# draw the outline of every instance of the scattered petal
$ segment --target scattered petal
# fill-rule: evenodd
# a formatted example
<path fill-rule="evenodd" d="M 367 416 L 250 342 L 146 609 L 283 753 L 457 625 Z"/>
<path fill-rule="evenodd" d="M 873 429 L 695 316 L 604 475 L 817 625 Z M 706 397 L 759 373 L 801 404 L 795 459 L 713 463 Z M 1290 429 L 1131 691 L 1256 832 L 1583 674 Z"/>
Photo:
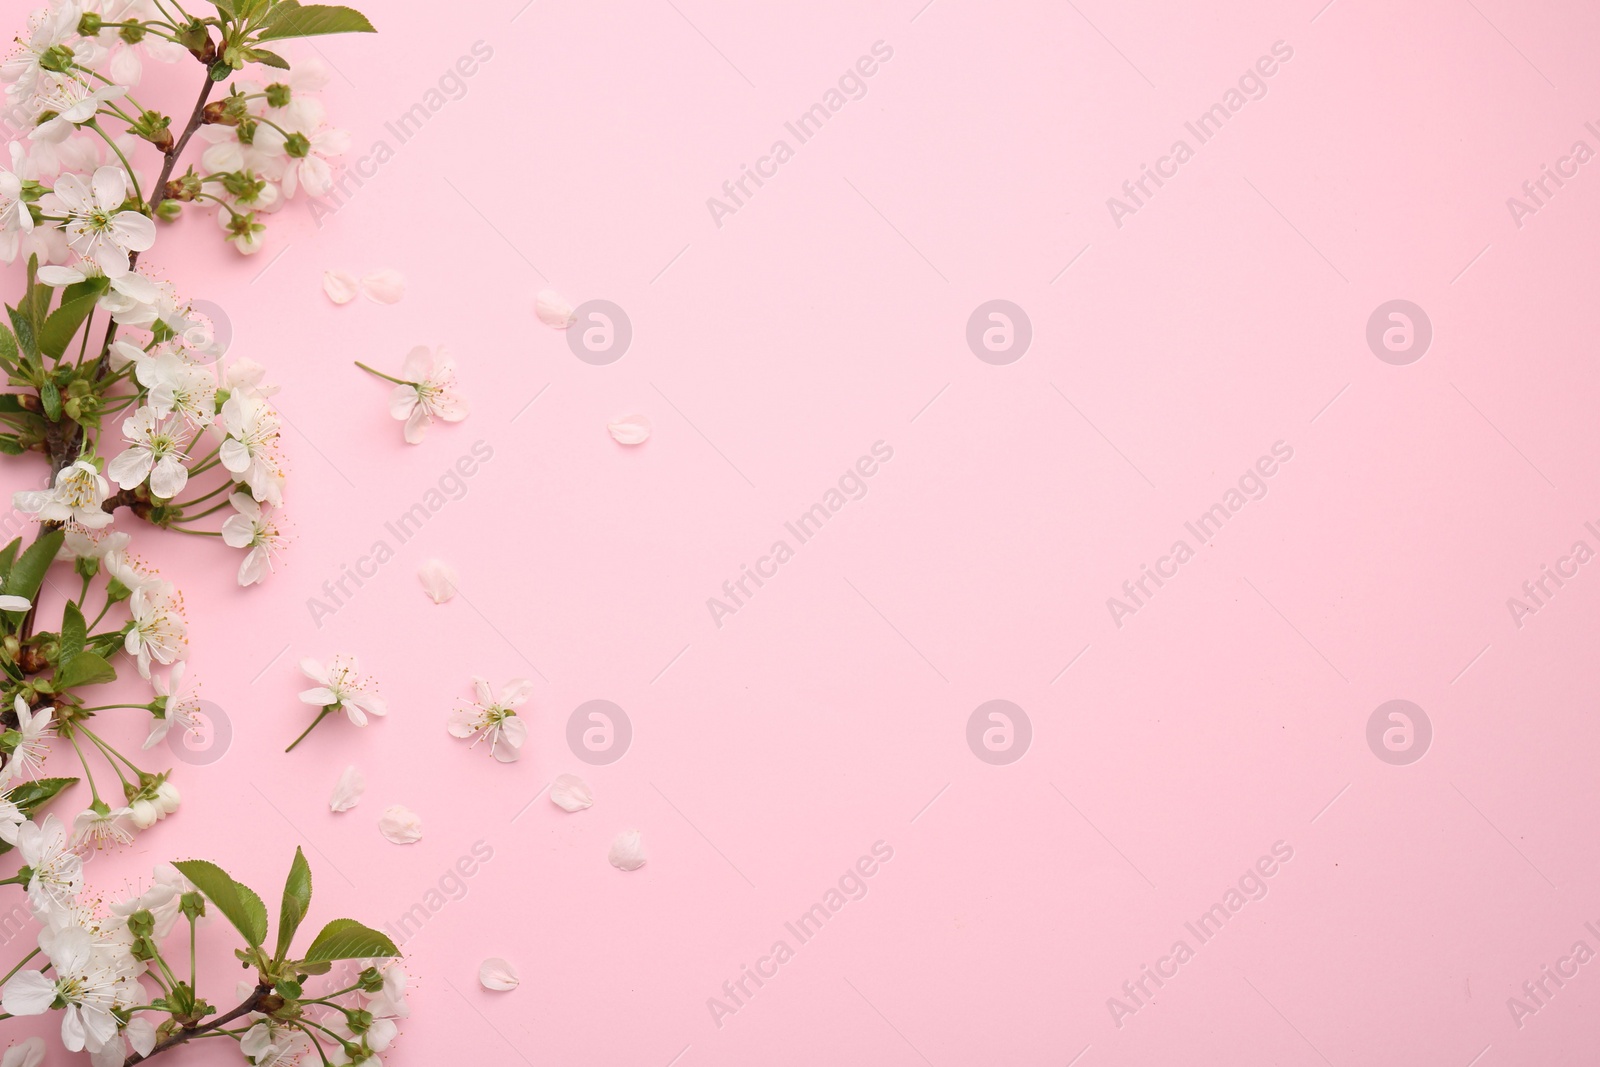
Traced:
<path fill-rule="evenodd" d="M 576 321 L 573 306 L 562 296 L 553 290 L 547 289 L 539 292 L 536 298 L 536 313 L 541 322 L 553 328 L 565 330 Z"/>
<path fill-rule="evenodd" d="M 507 991 L 519 986 L 520 980 L 513 966 L 504 958 L 488 958 L 480 964 L 479 977 L 480 985 L 487 990 L 496 991 Z"/>
<path fill-rule="evenodd" d="M 437 559 L 427 559 L 419 569 L 418 575 L 425 592 L 435 604 L 441 604 L 452 599 L 455 595 L 459 582 L 457 572 L 448 565 Z"/>
<path fill-rule="evenodd" d="M 358 284 L 354 276 L 347 272 L 330 270 L 325 272 L 323 279 L 323 288 L 325 293 L 335 304 L 342 305 L 354 299 L 358 291 Z"/>
<path fill-rule="evenodd" d="M 636 830 L 628 830 L 619 834 L 610 847 L 608 858 L 612 866 L 624 871 L 633 871 L 643 866 L 646 860 L 640 832 Z"/>
<path fill-rule="evenodd" d="M 406 283 L 403 275 L 392 269 L 384 269 L 367 274 L 361 280 L 361 289 L 371 300 L 383 304 L 393 304 L 399 302 L 405 294 Z"/>
<path fill-rule="evenodd" d="M 366 787 L 366 781 L 362 774 L 353 764 L 345 768 L 338 781 L 330 798 L 330 809 L 334 812 L 348 811 L 357 805 Z"/>
<path fill-rule="evenodd" d="M 624 445 L 636 445 L 644 442 L 650 437 L 651 424 L 645 416 L 636 414 L 619 417 L 608 424 L 608 431 L 617 442 Z"/>
<path fill-rule="evenodd" d="M 561 774 L 553 782 L 550 795 L 553 802 L 567 812 L 573 812 L 591 807 L 593 803 L 593 796 L 589 786 L 578 776 L 570 774 Z"/>
<path fill-rule="evenodd" d="M 420 817 L 408 809 L 400 805 L 391 805 L 385 809 L 379 821 L 379 828 L 385 838 L 396 844 L 409 844 L 420 840 L 422 836 L 422 823 Z"/>

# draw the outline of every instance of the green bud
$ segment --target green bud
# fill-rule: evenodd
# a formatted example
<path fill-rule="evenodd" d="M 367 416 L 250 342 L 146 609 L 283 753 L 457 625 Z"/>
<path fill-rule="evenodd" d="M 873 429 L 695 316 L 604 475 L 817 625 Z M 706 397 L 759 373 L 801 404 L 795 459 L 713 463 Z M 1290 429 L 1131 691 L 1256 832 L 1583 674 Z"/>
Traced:
<path fill-rule="evenodd" d="M 191 891 L 183 894 L 180 899 L 180 912 L 192 921 L 205 913 L 205 899 L 199 892 Z"/>
<path fill-rule="evenodd" d="M 292 97 L 292 91 L 288 85 L 281 83 L 274 83 L 267 86 L 265 90 L 267 101 L 270 107 L 281 108 L 288 106 Z"/>
<path fill-rule="evenodd" d="M 370 993 L 377 992 L 383 988 L 383 977 L 376 967 L 368 967 L 360 973 L 358 980 L 362 991 Z"/>
<path fill-rule="evenodd" d="M 176 199 L 164 198 L 158 206 L 156 212 L 157 217 L 166 223 L 176 221 L 182 214 L 182 203 Z"/>
<path fill-rule="evenodd" d="M 142 25 L 132 24 L 120 28 L 119 35 L 123 41 L 129 44 L 137 44 L 143 41 L 147 32 Z"/>
<path fill-rule="evenodd" d="M 41 67 L 56 73 L 64 73 L 71 69 L 74 55 L 71 49 L 63 45 L 55 45 L 42 54 L 39 61 Z"/>
<path fill-rule="evenodd" d="M 98 13 L 88 12 L 81 16 L 77 30 L 78 34 L 85 37 L 91 37 L 97 35 L 103 27 L 103 19 Z"/>
<path fill-rule="evenodd" d="M 302 134 L 298 132 L 289 135 L 285 142 L 285 151 L 291 158 L 303 158 L 308 154 L 310 147 L 309 140 Z"/>

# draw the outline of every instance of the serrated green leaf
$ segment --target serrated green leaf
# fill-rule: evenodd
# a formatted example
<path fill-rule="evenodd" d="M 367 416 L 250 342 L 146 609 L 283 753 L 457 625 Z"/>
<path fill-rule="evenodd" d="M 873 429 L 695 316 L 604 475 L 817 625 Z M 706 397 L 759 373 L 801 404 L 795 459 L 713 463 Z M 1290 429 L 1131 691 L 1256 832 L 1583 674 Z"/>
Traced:
<path fill-rule="evenodd" d="M 268 921 L 266 909 L 260 897 L 252 890 L 235 880 L 213 862 L 200 860 L 175 861 L 174 866 L 232 923 L 253 947 L 259 948 L 267 937 Z"/>
<path fill-rule="evenodd" d="M 304 957 L 306 962 L 322 962 L 351 959 L 399 957 L 400 952 L 387 936 L 352 919 L 337 919 L 328 923 L 316 937 Z"/>
<path fill-rule="evenodd" d="M 69 602 L 64 606 L 63 621 L 59 644 L 61 660 L 64 662 L 83 652 L 87 633 L 86 623 L 81 611 L 75 603 Z"/>
<path fill-rule="evenodd" d="M 31 818 L 62 791 L 76 783 L 79 779 L 71 777 L 55 777 L 23 782 L 14 788 L 5 796 L 18 807 L 26 817 Z M 0 855 L 8 851 L 14 846 L 0 840 Z"/>
<path fill-rule="evenodd" d="M 263 41 L 352 32 L 376 32 L 368 19 L 358 11 L 348 7 L 333 5 L 302 5 L 292 0 L 282 0 L 273 9 L 264 29 L 257 35 L 256 40 Z"/>
<path fill-rule="evenodd" d="M 43 533 L 21 553 L 5 578 L 4 583 L 0 588 L 7 594 L 23 597 L 32 600 L 37 596 L 47 570 L 53 561 L 64 539 L 64 530 L 56 529 Z M 20 619 L 21 613 L 12 612 L 7 614 Z"/>
<path fill-rule="evenodd" d="M 98 293 L 91 293 L 66 300 L 48 316 L 39 335 L 39 347 L 42 353 L 54 359 L 60 359 L 85 322 L 95 309 L 99 298 Z"/>
<path fill-rule="evenodd" d="M 116 671 L 110 662 L 95 652 L 84 650 L 67 659 L 58 666 L 52 679 L 54 688 L 58 692 L 74 688 L 107 683 L 116 679 Z"/>
<path fill-rule="evenodd" d="M 61 404 L 59 388 L 53 381 L 46 380 L 41 387 L 39 395 L 46 416 L 52 421 L 59 421 L 61 414 Z"/>
<path fill-rule="evenodd" d="M 249 48 L 245 50 L 246 57 L 252 61 L 257 62 L 269 67 L 286 70 L 290 69 L 290 63 L 279 55 L 266 49 L 254 48 Z"/>
<path fill-rule="evenodd" d="M 282 960 L 286 957 L 296 931 L 308 912 L 312 894 L 312 879 L 310 869 L 301 849 L 297 847 L 296 853 L 287 877 L 281 904 L 275 959 Z"/>
<path fill-rule="evenodd" d="M 3 582 L 8 579 L 15 562 L 17 554 L 21 548 L 21 538 L 17 537 L 0 551 L 0 588 L 3 588 Z"/>
<path fill-rule="evenodd" d="M 8 305 L 6 309 L 9 317 L 16 341 L 23 355 L 29 358 L 37 358 L 38 350 L 36 342 L 36 331 L 23 311 L 17 308 L 13 308 Z"/>
<path fill-rule="evenodd" d="M 13 434 L 0 434 L 0 453 L 16 456 L 21 455 L 26 451 L 19 438 Z"/>
<path fill-rule="evenodd" d="M 0 361 L 8 365 L 15 365 L 19 357 L 19 351 L 16 338 L 12 330 L 4 325 L 0 325 Z"/>

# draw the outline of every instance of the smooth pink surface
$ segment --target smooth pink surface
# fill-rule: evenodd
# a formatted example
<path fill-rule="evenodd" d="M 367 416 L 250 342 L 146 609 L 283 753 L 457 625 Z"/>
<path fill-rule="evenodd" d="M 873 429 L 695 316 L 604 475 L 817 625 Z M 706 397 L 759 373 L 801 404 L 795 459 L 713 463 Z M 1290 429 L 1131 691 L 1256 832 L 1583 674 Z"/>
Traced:
<path fill-rule="evenodd" d="M 238 342 L 283 384 L 297 540 L 266 588 L 238 591 L 221 546 L 153 539 L 190 603 L 194 669 L 237 732 L 222 761 L 180 772 L 184 810 L 90 873 L 112 887 L 170 856 L 205 855 L 274 896 L 296 844 L 317 873 L 316 916 L 396 922 L 478 841 L 494 854 L 406 945 L 414 1011 L 387 1063 L 770 1064 L 1541 1064 L 1582 1061 L 1599 1035 L 1600 963 L 1591 962 L 1518 1027 L 1506 1002 L 1580 940 L 1600 951 L 1600 859 L 1592 844 L 1600 565 L 1589 563 L 1518 629 L 1505 603 L 1600 522 L 1593 351 L 1599 163 L 1589 163 L 1519 229 L 1505 202 L 1580 139 L 1597 149 L 1596 10 L 1581 4 L 1463 0 L 1110 4 L 600 2 L 378 4 L 379 37 L 328 41 L 330 112 L 365 156 L 380 139 L 397 151 L 320 229 L 301 204 L 277 218 L 265 252 L 242 261 L 193 220 L 148 258 L 187 290 L 228 307 Z M 450 347 L 474 414 L 409 448 L 356 358 L 390 369 L 416 343 Z M 1105 605 L 1278 440 L 1294 449 L 1267 487 L 1120 629 Z M 1280 40 L 1294 51 L 1252 100 L 1120 229 L 1105 203 Z M 536 680 L 526 757 L 505 767 L 445 734 L 445 715 L 475 675 Z M 879 440 L 894 457 L 720 629 L 705 606 Z M 705 205 L 880 40 L 893 59 L 720 228 Z M 280 750 L 308 722 L 296 660 L 354 652 L 391 701 L 391 716 L 364 731 L 329 722 L 289 757 Z M 620 363 L 590 367 L 532 315 L 535 291 L 624 306 L 635 340 Z M 980 763 L 964 740 L 969 713 L 996 697 L 1021 704 L 1033 722 L 1032 749 L 1009 767 Z M 597 697 L 627 709 L 635 739 L 619 763 L 588 768 L 566 748 L 567 715 Z M 1364 739 L 1372 709 L 1396 697 L 1416 701 L 1433 721 L 1432 750 L 1409 767 L 1380 762 Z M 963 339 L 971 309 L 999 297 L 1027 309 L 1033 348 L 1009 367 L 980 363 Z M 1395 297 L 1426 308 L 1436 336 L 1419 363 L 1391 367 L 1366 348 L 1368 314 Z M 1185 929 L 1280 840 L 1294 855 L 1207 945 Z M 881 840 L 894 855 L 809 944 L 784 930 Z M 494 456 L 403 546 L 385 530 L 480 440 Z M 403 146 L 387 128 L 480 40 L 494 56 Z M 323 270 L 385 268 L 408 277 L 403 303 L 335 306 L 319 290 Z M 1147 1007 L 1115 1024 L 1106 1002 L 1183 937 L 1196 952 Z M 319 629 L 307 601 L 382 538 L 399 552 Z M 719 1027 L 706 1003 L 782 938 L 796 955 Z M 591 782 L 595 807 L 569 816 L 537 794 L 563 771 Z M 415 577 L 430 556 L 460 570 L 462 596 L 435 608 Z M 394 802 L 423 816 L 421 843 L 389 845 L 375 821 Z M 360 808 L 330 815 L 327 794 L 352 761 L 371 783 Z M 605 862 L 613 836 L 641 830 L 651 861 L 627 875 Z M 510 958 L 524 979 L 511 994 L 478 989 L 478 962 Z M 621 448 L 605 424 L 638 411 L 655 425 L 648 444 Z"/>

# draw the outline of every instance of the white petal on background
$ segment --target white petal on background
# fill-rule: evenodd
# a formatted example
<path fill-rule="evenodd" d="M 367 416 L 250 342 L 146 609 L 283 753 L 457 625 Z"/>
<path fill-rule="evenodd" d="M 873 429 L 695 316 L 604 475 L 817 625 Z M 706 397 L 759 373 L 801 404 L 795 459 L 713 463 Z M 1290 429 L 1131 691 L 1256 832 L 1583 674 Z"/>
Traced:
<path fill-rule="evenodd" d="M 439 559 L 428 559 L 419 568 L 418 575 L 425 592 L 435 604 L 442 604 L 455 596 L 459 580 L 456 571 Z"/>
<path fill-rule="evenodd" d="M 567 300 L 554 290 L 547 289 L 539 292 L 536 298 L 536 312 L 541 322 L 556 329 L 566 329 L 576 321 L 573 307 Z"/>
<path fill-rule="evenodd" d="M 647 863 L 640 832 L 636 830 L 628 830 L 619 834 L 610 847 L 608 859 L 612 866 L 624 871 L 635 871 Z"/>
<path fill-rule="evenodd" d="M 593 803 L 593 795 L 588 785 L 578 776 L 570 774 L 561 774 L 553 782 L 550 795 L 552 802 L 567 812 L 573 812 L 591 807 Z"/>
<path fill-rule="evenodd" d="M 646 416 L 634 414 L 620 417 L 610 422 L 607 428 L 613 438 L 619 443 L 625 445 L 634 445 L 642 443 L 650 437 L 651 425 Z"/>
<path fill-rule="evenodd" d="M 345 768 L 338 781 L 330 798 L 330 809 L 334 812 L 341 812 L 349 810 L 356 806 L 364 792 L 366 785 L 365 777 L 353 764 Z"/>
<path fill-rule="evenodd" d="M 379 821 L 379 828 L 385 838 L 396 844 L 409 844 L 420 840 L 422 836 L 422 825 L 420 817 L 408 809 L 400 805 L 391 805 L 385 809 Z"/>
<path fill-rule="evenodd" d="M 404 297 L 406 285 L 404 277 L 397 271 L 390 268 L 369 273 L 361 279 L 361 289 L 371 300 L 383 304 L 396 304 Z"/>
<path fill-rule="evenodd" d="M 343 305 L 354 299 L 358 292 L 358 283 L 354 276 L 344 271 L 329 270 L 324 273 L 322 285 L 325 293 L 336 304 Z"/>
<path fill-rule="evenodd" d="M 479 970 L 479 981 L 481 986 L 487 990 L 496 991 L 508 991 L 519 986 L 520 980 L 513 966 L 504 958 L 488 958 L 481 963 Z"/>

